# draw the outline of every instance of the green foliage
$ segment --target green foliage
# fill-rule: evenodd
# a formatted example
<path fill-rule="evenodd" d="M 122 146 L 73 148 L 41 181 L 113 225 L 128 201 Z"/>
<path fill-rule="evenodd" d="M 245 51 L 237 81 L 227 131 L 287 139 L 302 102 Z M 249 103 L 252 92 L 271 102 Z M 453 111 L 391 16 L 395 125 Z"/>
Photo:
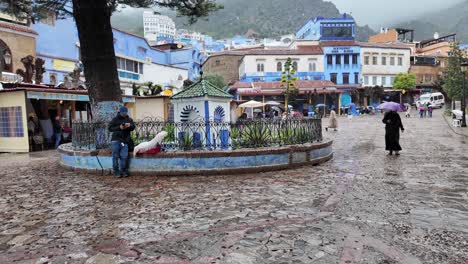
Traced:
<path fill-rule="evenodd" d="M 415 88 L 416 84 L 416 77 L 414 74 L 408 73 L 399 73 L 395 78 L 395 79 L 393 87 L 395 89 L 401 90 L 406 89 L 411 89 Z"/>
<path fill-rule="evenodd" d="M 242 134 L 241 145 L 245 147 L 266 147 L 269 145 L 270 139 L 270 135 L 269 130 L 265 124 L 263 122 L 259 121 L 260 122 L 248 122 L 248 123 L 244 128 L 242 132 L 244 132 Z"/>
<path fill-rule="evenodd" d="M 443 81 L 444 81 L 443 89 L 447 94 L 449 98 L 457 100 L 461 99 L 462 92 L 463 78 L 463 74 L 461 70 L 461 63 L 466 59 L 463 51 L 459 49 L 458 43 L 454 43 L 452 46 L 452 53 L 448 60 L 448 66 L 445 68 Z"/>
<path fill-rule="evenodd" d="M 140 85 L 133 83 L 132 86 L 132 91 L 133 95 L 138 96 L 142 96 L 157 95 L 162 92 L 162 88 L 161 86 L 157 84 L 153 84 L 152 82 L 148 82 L 141 85 Z"/>
<path fill-rule="evenodd" d="M 186 133 L 184 133 L 182 138 L 183 139 L 179 140 L 179 147 L 180 149 L 185 151 L 192 150 L 193 148 L 193 137 L 189 135 Z"/>
<path fill-rule="evenodd" d="M 450 116 L 451 118 L 452 114 L 452 109 L 447 109 L 444 111 L 444 115 L 446 116 Z"/>
<path fill-rule="evenodd" d="M 223 77 L 221 75 L 213 74 L 205 74 L 204 76 L 203 74 L 203 79 L 209 82 L 219 88 L 223 89 L 227 87 L 227 84 Z M 198 81 L 200 80 L 200 76 L 197 80 Z"/>
<path fill-rule="evenodd" d="M 297 70 L 297 62 L 293 62 L 291 58 L 288 58 L 284 65 L 284 72 L 282 73 L 281 80 L 281 87 L 285 89 L 283 93 L 285 96 L 285 109 L 288 109 L 289 99 L 290 96 L 297 93 L 298 90 L 294 82 L 298 80 L 295 75 Z"/>
<path fill-rule="evenodd" d="M 164 131 L 168 133 L 167 137 L 164 140 L 164 142 L 174 142 L 175 140 L 175 126 L 176 125 L 168 123 L 164 129 Z"/>

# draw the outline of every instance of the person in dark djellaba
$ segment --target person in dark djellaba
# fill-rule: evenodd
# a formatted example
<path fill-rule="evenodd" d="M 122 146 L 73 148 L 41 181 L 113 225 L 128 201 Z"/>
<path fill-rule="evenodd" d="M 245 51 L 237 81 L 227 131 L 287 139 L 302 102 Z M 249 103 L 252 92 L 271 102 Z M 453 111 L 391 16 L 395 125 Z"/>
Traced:
<path fill-rule="evenodd" d="M 395 155 L 400 155 L 399 153 L 402 149 L 399 142 L 400 136 L 400 128 L 402 132 L 404 132 L 404 128 L 399 114 L 395 111 L 390 111 L 385 114 L 383 120 L 382 120 L 385 125 L 386 123 L 386 132 L 385 136 L 386 150 L 389 151 L 389 155 L 393 155 L 393 152 L 395 152 Z"/>

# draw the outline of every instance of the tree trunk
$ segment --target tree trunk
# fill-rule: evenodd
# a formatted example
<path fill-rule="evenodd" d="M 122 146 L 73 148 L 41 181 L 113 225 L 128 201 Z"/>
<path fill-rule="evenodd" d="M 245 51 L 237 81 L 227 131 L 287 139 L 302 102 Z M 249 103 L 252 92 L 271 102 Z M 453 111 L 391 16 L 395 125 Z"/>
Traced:
<path fill-rule="evenodd" d="M 112 10 L 108 7 L 107 0 L 73 0 L 73 13 L 77 27 L 81 50 L 81 60 L 84 66 L 84 73 L 87 87 L 90 98 L 90 102 L 94 121 L 101 122 L 109 121 L 117 112 L 122 103 L 122 98 L 115 57 L 113 33 L 110 21 Z"/>

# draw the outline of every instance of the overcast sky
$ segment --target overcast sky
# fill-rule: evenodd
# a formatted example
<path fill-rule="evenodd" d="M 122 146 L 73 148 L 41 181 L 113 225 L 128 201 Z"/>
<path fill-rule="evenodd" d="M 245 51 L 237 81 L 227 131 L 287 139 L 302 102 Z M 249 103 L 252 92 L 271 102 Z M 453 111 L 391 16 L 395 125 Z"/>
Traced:
<path fill-rule="evenodd" d="M 407 19 L 424 13 L 430 11 L 435 11 L 442 8 L 446 8 L 467 0 L 326 0 L 334 3 L 341 12 L 351 13 L 357 20 L 358 24 L 363 25 L 367 24 L 376 29 L 382 27 L 391 26 L 392 23 L 397 22 L 402 19 L 407 20 Z"/>

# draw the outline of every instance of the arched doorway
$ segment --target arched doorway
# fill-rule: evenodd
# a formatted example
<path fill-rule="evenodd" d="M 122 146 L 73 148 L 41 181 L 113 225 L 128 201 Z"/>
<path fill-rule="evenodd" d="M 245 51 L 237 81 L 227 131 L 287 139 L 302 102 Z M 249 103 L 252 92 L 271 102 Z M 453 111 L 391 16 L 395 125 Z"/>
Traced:
<path fill-rule="evenodd" d="M 1 56 L 2 62 L 1 61 L 2 69 L 0 69 L 4 72 L 13 72 L 12 54 L 10 49 L 6 43 L 2 40 L 0 38 L 0 50 L 3 54 L 2 55 L 4 56 Z"/>

